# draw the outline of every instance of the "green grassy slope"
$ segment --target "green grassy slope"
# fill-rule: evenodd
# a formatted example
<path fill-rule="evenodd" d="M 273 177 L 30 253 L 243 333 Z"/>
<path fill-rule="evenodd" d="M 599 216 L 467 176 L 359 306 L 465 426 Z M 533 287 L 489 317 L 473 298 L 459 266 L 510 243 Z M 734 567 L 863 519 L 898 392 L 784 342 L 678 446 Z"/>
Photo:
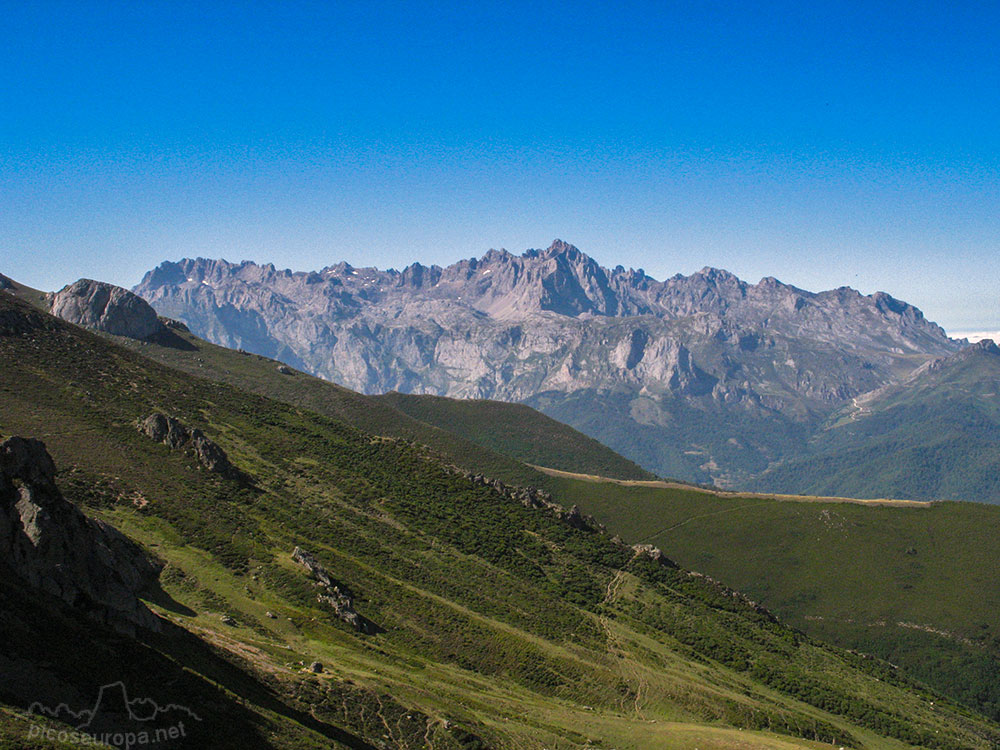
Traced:
<path fill-rule="evenodd" d="M 431 396 L 408 395 L 394 392 L 376 398 L 420 421 L 437 426 L 477 444 L 527 463 L 575 472 L 595 474 L 624 479 L 651 479 L 655 476 L 591 438 L 525 405 L 485 400 L 460 400 Z"/>
<path fill-rule="evenodd" d="M 570 394 L 551 392 L 538 394 L 528 400 L 530 406 L 595 438 L 613 450 L 662 476 L 698 483 L 713 483 L 713 477 L 724 486 L 742 486 L 755 474 L 764 470 L 775 455 L 796 455 L 812 429 L 812 422 L 799 423 L 775 413 L 753 415 L 718 404 L 705 409 L 691 407 L 681 398 L 656 399 L 619 392 L 578 391 Z M 732 467 L 729 473 L 720 476 L 718 464 Z M 635 415 L 643 415 L 641 424 L 635 420 Z"/>
<path fill-rule="evenodd" d="M 1000 547 L 996 543 L 1000 507 L 952 502 L 913 507 L 872 506 L 850 503 L 776 501 L 758 497 L 721 496 L 697 490 L 658 489 L 564 479 L 562 492 L 628 540 L 655 543 L 681 564 L 706 573 L 746 593 L 808 633 L 885 657 L 941 690 L 996 717 L 1000 717 L 1000 685 L 995 678 L 1000 666 Z"/>
<path fill-rule="evenodd" d="M 999 727 L 924 690 L 884 663 L 864 659 L 802 637 L 713 583 L 635 555 L 606 536 L 571 527 L 545 511 L 527 508 L 446 469 L 433 452 L 406 440 L 378 438 L 329 417 L 170 369 L 98 337 L 36 313 L 6 295 L 0 295 L 0 433 L 35 435 L 45 440 L 61 469 L 60 483 L 68 497 L 117 525 L 167 562 L 162 581 L 169 599 L 159 610 L 184 632 L 147 645 L 226 696 L 240 695 L 252 746 L 296 746 L 308 740 L 335 746 L 334 729 L 349 743 L 399 747 L 571 748 L 599 744 L 621 748 L 757 748 L 818 747 L 814 741 L 869 748 L 988 748 L 1000 740 Z M 133 424 L 157 408 L 205 430 L 255 482 L 248 488 L 207 473 L 191 458 L 140 436 Z M 295 544 L 312 550 L 335 577 L 354 592 L 357 609 L 382 628 L 377 635 L 359 635 L 317 603 L 314 588 L 288 555 Z M 0 619 L 7 648 L 31 649 L 28 635 Z M 187 655 L 191 637 L 224 664 Z M 322 676 L 304 674 L 301 665 L 317 658 L 328 667 Z"/>
<path fill-rule="evenodd" d="M 544 485 L 547 479 L 514 457 L 413 417 L 397 409 L 391 404 L 286 367 L 284 372 L 279 370 L 281 363 L 263 356 L 241 352 L 214 345 L 182 330 L 175 330 L 171 339 L 158 342 L 141 342 L 111 337 L 116 343 L 169 366 L 196 376 L 219 381 L 345 422 L 371 433 L 416 441 L 433 448 L 449 461 L 466 469 L 482 471 L 508 482 L 526 485 Z"/>

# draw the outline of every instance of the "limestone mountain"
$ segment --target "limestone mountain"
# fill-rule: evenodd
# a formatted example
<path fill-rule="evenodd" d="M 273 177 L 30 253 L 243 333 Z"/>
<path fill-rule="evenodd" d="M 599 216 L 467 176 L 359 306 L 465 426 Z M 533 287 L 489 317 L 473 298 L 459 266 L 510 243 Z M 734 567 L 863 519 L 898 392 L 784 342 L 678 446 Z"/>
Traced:
<path fill-rule="evenodd" d="M 519 256 L 498 250 L 442 268 L 413 264 L 402 271 L 352 267 L 345 262 L 311 273 L 277 270 L 274 266 L 201 259 L 162 263 L 134 289 L 161 314 L 184 321 L 194 333 L 219 344 L 264 354 L 365 393 L 397 392 L 523 402 L 577 428 L 648 468 L 664 475 L 723 484 L 740 482 L 795 452 L 819 421 L 856 396 L 898 381 L 924 362 L 954 352 L 959 346 L 916 308 L 882 293 L 866 296 L 846 287 L 814 294 L 768 277 L 752 285 L 725 271 L 711 268 L 658 282 L 640 269 L 604 268 L 575 247 L 557 240 L 546 251 L 530 250 Z"/>

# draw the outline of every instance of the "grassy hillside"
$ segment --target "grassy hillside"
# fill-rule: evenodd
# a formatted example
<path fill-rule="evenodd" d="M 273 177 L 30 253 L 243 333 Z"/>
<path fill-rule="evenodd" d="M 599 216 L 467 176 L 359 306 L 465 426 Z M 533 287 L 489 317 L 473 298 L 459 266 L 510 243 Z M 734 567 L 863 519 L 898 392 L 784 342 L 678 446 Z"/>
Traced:
<path fill-rule="evenodd" d="M 694 489 L 658 488 L 562 479 L 562 495 L 576 497 L 579 504 L 629 541 L 657 544 L 681 565 L 699 570 L 747 593 L 793 625 L 813 635 L 884 657 L 951 696 L 1000 718 L 1000 589 L 1000 547 L 996 543 L 996 529 L 1000 527 L 1000 507 L 954 502 L 901 506 L 850 503 L 778 501 L 760 496 L 721 495 Z"/>
<path fill-rule="evenodd" d="M 447 460 L 466 469 L 484 472 L 508 482 L 527 485 L 545 484 L 547 478 L 512 456 L 415 418 L 397 409 L 391 404 L 289 368 L 270 358 L 220 347 L 205 341 L 184 330 L 174 329 L 169 337 L 159 341 L 145 342 L 115 338 L 116 343 L 169 366 L 196 376 L 222 382 L 351 424 L 367 432 L 419 442 L 432 448 Z"/>
<path fill-rule="evenodd" d="M 753 414 L 721 404 L 706 405 L 705 409 L 692 407 L 681 398 L 637 398 L 625 392 L 580 391 L 573 393 L 540 393 L 527 401 L 530 406 L 595 438 L 619 454 L 630 458 L 660 475 L 698 483 L 717 483 L 721 486 L 745 486 L 751 477 L 766 469 L 774 455 L 797 455 L 814 426 L 812 421 L 798 422 L 775 412 Z M 732 467 L 728 473 L 721 472 L 720 466 Z"/>
<path fill-rule="evenodd" d="M 458 400 L 440 397 L 409 395 L 394 392 L 375 398 L 420 421 L 434 425 L 496 452 L 511 456 L 523 462 L 574 472 L 589 473 L 624 479 L 652 479 L 652 474 L 593 439 L 525 405 L 485 400 Z"/>
<path fill-rule="evenodd" d="M 60 483 L 68 497 L 116 525 L 165 560 L 164 595 L 151 603 L 176 626 L 162 638 L 147 640 L 149 688 L 160 699 L 212 701 L 238 704 L 233 745 L 267 747 L 571 748 L 600 745 L 621 748 L 819 748 L 818 742 L 858 748 L 988 748 L 1000 741 L 1000 727 L 927 691 L 884 663 L 839 651 L 791 631 L 731 592 L 681 569 L 662 566 L 598 533 L 569 525 L 543 509 L 528 508 L 447 468 L 435 453 L 411 441 L 373 436 L 338 420 L 210 380 L 192 377 L 36 312 L 7 295 L 0 295 L 0 433 L 41 436 L 61 468 Z M 73 631 L 53 617 L 50 639 L 71 644 L 98 643 L 93 649 L 68 649 L 67 664 L 41 659 L 27 623 L 42 619 L 14 590 L 5 603 L 0 635 L 37 681 L 73 681 L 81 691 L 110 636 Z M 134 423 L 157 409 L 205 430 L 253 480 L 247 486 L 207 473 L 191 457 L 141 436 Z M 316 600 L 316 589 L 289 555 L 295 545 L 311 549 L 336 580 L 353 592 L 357 610 L 379 627 L 373 636 L 356 632 Z M 137 672 L 142 664 L 123 650 L 118 659 L 104 659 L 102 679 L 120 663 Z M 315 659 L 327 666 L 319 676 L 302 669 Z M 167 673 L 166 663 L 184 668 L 184 681 Z M 0 728 L 16 737 L 18 729 L 5 720 Z M 25 697 L 4 695 L 14 705 Z"/>

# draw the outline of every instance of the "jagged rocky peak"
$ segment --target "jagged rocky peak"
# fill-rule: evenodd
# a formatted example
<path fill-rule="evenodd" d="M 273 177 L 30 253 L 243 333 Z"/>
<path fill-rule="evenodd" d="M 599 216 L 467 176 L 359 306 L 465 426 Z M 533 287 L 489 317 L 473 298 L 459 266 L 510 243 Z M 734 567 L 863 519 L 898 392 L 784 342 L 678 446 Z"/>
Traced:
<path fill-rule="evenodd" d="M 161 567 L 148 558 L 141 548 L 108 524 L 88 517 L 62 496 L 55 482 L 56 468 L 42 441 L 12 436 L 0 445 L 0 564 L 31 587 L 59 598 L 93 618 L 124 632 L 134 633 L 136 626 L 159 631 L 161 622 L 139 599 L 140 593 L 156 583 Z"/>
<path fill-rule="evenodd" d="M 1000 347 L 991 339 L 982 339 L 963 348 L 948 357 L 937 361 L 944 364 L 961 362 L 969 360 L 975 360 L 992 359 L 1000 356 Z"/>
<path fill-rule="evenodd" d="M 135 339 L 144 340 L 155 336 L 163 331 L 164 327 L 151 305 L 136 294 L 115 285 L 88 279 L 81 279 L 57 292 L 47 295 L 51 313 L 69 322 L 91 329 Z"/>
<path fill-rule="evenodd" d="M 548 249 L 542 253 L 542 257 L 549 258 L 563 258 L 570 262 L 593 262 L 591 258 L 583 253 L 575 246 L 562 240 L 557 238 L 551 244 Z"/>
<path fill-rule="evenodd" d="M 982 353 L 995 356 L 1000 356 L 1000 348 L 994 340 L 986 338 L 972 344 L 968 348 L 968 350 L 974 353 Z"/>
<path fill-rule="evenodd" d="M 528 402 L 622 450 L 630 428 L 594 414 L 626 414 L 633 425 L 670 430 L 679 408 L 723 410 L 734 415 L 734 431 L 686 477 L 702 481 L 723 453 L 758 440 L 756 429 L 740 427 L 744 416 L 811 420 L 858 395 L 899 380 L 923 362 L 955 352 L 958 345 L 912 307 L 883 294 L 867 296 L 846 288 L 814 294 L 768 277 L 753 285 L 727 271 L 712 267 L 658 281 L 639 269 L 608 269 L 571 244 L 558 239 L 545 248 L 515 254 L 498 249 L 442 267 L 413 263 L 400 272 L 338 264 L 314 274 L 278 272 L 267 267 L 201 259 L 158 268 L 136 288 L 161 314 L 184 321 L 195 334 L 222 345 L 253 352 L 366 393 L 401 392 Z M 763 447 L 752 460 L 755 467 L 775 459 Z M 604 411 L 611 398 L 618 400 L 613 412 Z M 685 446 L 680 456 L 689 456 L 697 446 Z"/>

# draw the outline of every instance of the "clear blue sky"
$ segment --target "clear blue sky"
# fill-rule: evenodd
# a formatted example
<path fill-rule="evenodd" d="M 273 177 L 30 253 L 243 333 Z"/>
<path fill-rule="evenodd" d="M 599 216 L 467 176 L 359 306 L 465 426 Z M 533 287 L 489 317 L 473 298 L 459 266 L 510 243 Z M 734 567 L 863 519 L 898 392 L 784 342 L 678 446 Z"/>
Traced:
<path fill-rule="evenodd" d="M 0 13 L 0 272 L 47 290 L 87 275 L 130 286 L 159 261 L 197 255 L 267 261 L 299 270 L 346 261 L 399 268 L 415 260 L 444 264 L 500 246 L 516 252 L 565 238 L 607 265 L 639 266 L 658 278 L 714 264 L 754 281 L 767 274 L 812 290 L 849 284 L 867 293 L 882 289 L 918 305 L 950 330 L 1000 329 L 1000 4 L 993 2 L 736 3 L 732 2 L 568 3 L 400 2 L 78 2 L 5 2 Z"/>

